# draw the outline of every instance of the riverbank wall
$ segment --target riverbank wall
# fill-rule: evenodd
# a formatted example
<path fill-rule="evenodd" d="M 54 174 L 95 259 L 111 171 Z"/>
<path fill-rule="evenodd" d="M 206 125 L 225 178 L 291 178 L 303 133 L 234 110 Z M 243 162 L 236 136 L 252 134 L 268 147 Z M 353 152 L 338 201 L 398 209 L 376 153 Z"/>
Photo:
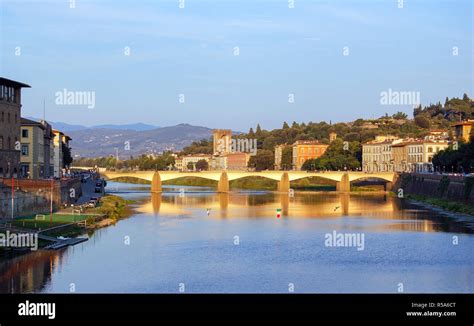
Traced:
<path fill-rule="evenodd" d="M 53 197 L 53 210 L 57 210 L 61 205 L 75 203 L 82 193 L 81 183 L 80 179 L 73 179 L 57 181 L 41 180 L 17 179 L 13 180 L 13 190 L 12 188 L 12 179 L 0 179 L 0 218 L 10 217 L 12 213 L 12 203 L 13 205 L 13 213 L 14 217 L 30 215 L 42 213 L 50 211 L 51 201 L 51 193 Z"/>
<path fill-rule="evenodd" d="M 449 200 L 467 204 L 474 204 L 474 177 L 455 176 L 449 175 L 407 173 L 400 175 L 393 190 L 396 193 L 402 190 L 403 195 L 420 195 L 429 197 Z"/>

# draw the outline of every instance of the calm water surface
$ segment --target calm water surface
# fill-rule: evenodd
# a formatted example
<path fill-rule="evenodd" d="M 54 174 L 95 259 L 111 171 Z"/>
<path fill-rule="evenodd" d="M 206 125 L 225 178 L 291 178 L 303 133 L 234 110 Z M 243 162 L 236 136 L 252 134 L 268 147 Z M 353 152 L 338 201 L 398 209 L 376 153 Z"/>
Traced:
<path fill-rule="evenodd" d="M 235 192 L 226 195 L 213 193 L 213 189 L 193 187 L 166 188 L 166 193 L 153 196 L 145 186 L 109 182 L 107 190 L 136 201 L 134 215 L 112 226 L 89 233 L 90 241 L 59 251 L 40 251 L 0 263 L 0 292 L 39 292 L 68 293 L 73 283 L 76 292 L 97 293 L 178 293 L 181 284 L 188 293 L 263 293 L 288 292 L 289 284 L 293 284 L 295 292 L 318 293 L 396 293 L 402 283 L 405 292 L 474 292 L 474 231 L 471 225 L 406 203 L 382 193 L 366 194 L 351 194 L 296 192 L 294 198 L 279 194 L 263 192 Z M 364 249 L 358 251 L 356 247 L 326 247 L 325 236 L 334 232 L 364 235 Z M 185 188 L 184 196 L 179 194 L 179 188 Z M 281 209 L 281 218 L 276 217 L 277 209 Z"/>

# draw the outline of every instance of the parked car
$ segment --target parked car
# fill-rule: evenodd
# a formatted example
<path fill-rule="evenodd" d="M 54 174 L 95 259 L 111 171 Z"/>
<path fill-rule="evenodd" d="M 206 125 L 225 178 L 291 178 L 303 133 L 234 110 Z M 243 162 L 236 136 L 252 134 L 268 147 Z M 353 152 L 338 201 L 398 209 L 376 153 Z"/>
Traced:
<path fill-rule="evenodd" d="M 95 199 L 94 198 L 96 197 L 94 197 L 90 199 L 87 205 L 89 207 L 95 208 L 97 205 L 98 201 Z"/>

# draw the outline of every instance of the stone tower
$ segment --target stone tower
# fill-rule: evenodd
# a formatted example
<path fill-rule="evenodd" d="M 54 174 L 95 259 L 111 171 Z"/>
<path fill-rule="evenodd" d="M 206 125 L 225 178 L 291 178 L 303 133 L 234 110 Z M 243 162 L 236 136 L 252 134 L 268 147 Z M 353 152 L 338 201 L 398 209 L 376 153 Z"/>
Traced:
<path fill-rule="evenodd" d="M 215 129 L 217 130 L 213 130 L 213 154 L 216 155 L 222 155 L 227 154 L 231 152 L 232 138 L 232 131 L 227 129 Z"/>

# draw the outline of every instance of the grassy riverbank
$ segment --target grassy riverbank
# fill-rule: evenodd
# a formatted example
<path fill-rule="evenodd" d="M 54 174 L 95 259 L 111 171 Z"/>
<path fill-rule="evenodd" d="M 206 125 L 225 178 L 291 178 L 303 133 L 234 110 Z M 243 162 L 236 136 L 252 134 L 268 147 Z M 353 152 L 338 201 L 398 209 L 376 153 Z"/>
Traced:
<path fill-rule="evenodd" d="M 47 231 L 44 231 L 43 234 L 53 237 L 67 237 L 71 238 L 79 236 L 87 232 L 93 232 L 94 229 L 102 228 L 115 223 L 119 220 L 127 217 L 131 215 L 132 211 L 129 205 L 134 203 L 134 201 L 127 200 L 121 197 L 113 195 L 107 195 L 102 198 L 98 207 L 91 209 L 87 209 L 86 214 L 71 215 L 54 213 L 51 222 L 49 213 L 44 218 L 36 219 L 36 216 L 28 216 L 16 219 L 12 222 L 12 226 L 29 231 L 39 231 L 57 227 L 58 228 Z M 13 252 L 4 248 L 0 247 L 0 257 L 7 258 L 12 258 L 23 252 Z M 42 248 L 52 243 L 46 240 L 38 239 L 38 248 Z M 86 230 L 83 225 L 73 224 L 70 223 L 86 221 Z"/>
<path fill-rule="evenodd" d="M 76 224 L 70 223 L 86 221 L 87 229 L 93 229 L 115 223 L 117 220 L 128 217 L 132 213 L 129 206 L 133 201 L 123 199 L 122 197 L 111 195 L 107 195 L 102 198 L 99 207 L 87 209 L 85 213 L 76 215 L 62 214 L 54 214 L 51 222 L 49 214 L 44 216 L 44 219 L 36 219 L 35 216 L 31 216 L 15 219 L 11 225 L 21 228 L 38 231 L 58 227 L 64 226 L 63 228 L 59 228 L 49 231 L 45 231 L 44 234 L 54 236 L 74 237 L 84 233 L 84 227 Z"/>
<path fill-rule="evenodd" d="M 407 199 L 409 199 L 427 204 L 438 207 L 450 212 L 466 214 L 474 216 L 474 206 L 458 202 L 442 199 L 424 196 L 420 195 L 411 194 L 406 196 Z"/>

